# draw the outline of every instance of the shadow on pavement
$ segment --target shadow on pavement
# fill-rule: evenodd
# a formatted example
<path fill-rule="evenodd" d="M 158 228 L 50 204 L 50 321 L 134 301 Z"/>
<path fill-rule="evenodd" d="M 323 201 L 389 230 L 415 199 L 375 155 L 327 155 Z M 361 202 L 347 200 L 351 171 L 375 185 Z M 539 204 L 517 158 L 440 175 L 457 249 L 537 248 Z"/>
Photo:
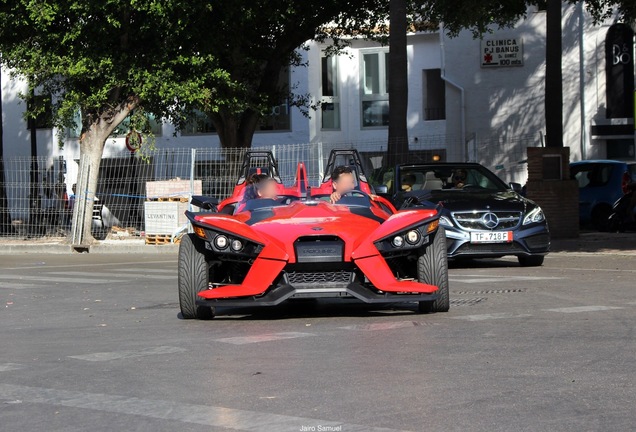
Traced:
<path fill-rule="evenodd" d="M 622 253 L 632 255 L 636 255 L 636 233 L 632 232 L 626 233 L 592 232 L 582 232 L 578 238 L 570 239 L 552 239 L 551 252 L 583 252 L 592 253 L 596 252 L 601 253 Z"/>

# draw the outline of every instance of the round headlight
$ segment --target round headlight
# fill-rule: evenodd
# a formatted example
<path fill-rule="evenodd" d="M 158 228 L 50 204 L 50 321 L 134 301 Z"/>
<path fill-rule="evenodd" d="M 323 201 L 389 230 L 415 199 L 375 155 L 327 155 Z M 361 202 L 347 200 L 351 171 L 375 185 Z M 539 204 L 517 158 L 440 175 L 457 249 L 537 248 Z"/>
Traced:
<path fill-rule="evenodd" d="M 228 238 L 223 235 L 219 235 L 214 239 L 214 243 L 217 248 L 222 250 L 228 247 Z"/>
<path fill-rule="evenodd" d="M 392 245 L 395 247 L 402 247 L 404 243 L 404 241 L 403 237 L 399 236 L 395 236 L 392 241 Z"/>
<path fill-rule="evenodd" d="M 412 230 L 406 233 L 406 240 L 409 244 L 413 245 L 419 242 L 420 238 L 420 233 L 416 230 Z"/>
<path fill-rule="evenodd" d="M 237 239 L 231 241 L 231 249 L 236 252 L 240 251 L 243 247 L 243 245 L 241 241 Z"/>

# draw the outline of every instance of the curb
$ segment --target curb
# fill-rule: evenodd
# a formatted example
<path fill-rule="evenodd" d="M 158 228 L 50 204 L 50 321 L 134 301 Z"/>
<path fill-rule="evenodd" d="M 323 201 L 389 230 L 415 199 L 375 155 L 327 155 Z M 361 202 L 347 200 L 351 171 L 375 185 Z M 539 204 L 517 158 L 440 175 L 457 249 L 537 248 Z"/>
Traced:
<path fill-rule="evenodd" d="M 94 254 L 176 254 L 179 248 L 179 244 L 151 245 L 146 245 L 144 241 L 118 241 L 114 242 L 101 242 L 93 244 L 90 248 L 88 252 Z M 40 244 L 36 243 L 20 244 L 6 244 L 0 243 L 0 255 L 24 254 L 35 253 L 60 254 L 74 254 L 78 253 L 68 244 L 60 243 L 46 243 Z"/>

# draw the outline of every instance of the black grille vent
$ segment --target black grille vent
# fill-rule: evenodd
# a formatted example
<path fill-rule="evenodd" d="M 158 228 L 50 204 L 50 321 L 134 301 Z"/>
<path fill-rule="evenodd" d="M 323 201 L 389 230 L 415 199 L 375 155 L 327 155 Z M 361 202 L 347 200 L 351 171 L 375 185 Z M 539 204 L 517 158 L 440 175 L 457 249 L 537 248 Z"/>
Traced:
<path fill-rule="evenodd" d="M 495 211 L 491 212 L 487 211 L 480 211 L 478 212 L 457 212 L 453 213 L 453 217 L 458 225 L 462 228 L 470 230 L 496 230 L 511 229 L 516 227 L 519 225 L 521 218 L 521 212 L 503 211 Z M 484 216 L 488 213 L 493 213 L 496 217 L 496 225 L 492 226 L 487 226 L 484 220 Z"/>
<path fill-rule="evenodd" d="M 339 270 L 337 271 L 309 272 L 301 272 L 293 271 L 287 272 L 287 276 L 288 282 L 292 285 L 303 285 L 312 284 L 318 287 L 323 284 L 347 284 L 351 282 L 352 278 L 352 272 L 345 270 Z"/>

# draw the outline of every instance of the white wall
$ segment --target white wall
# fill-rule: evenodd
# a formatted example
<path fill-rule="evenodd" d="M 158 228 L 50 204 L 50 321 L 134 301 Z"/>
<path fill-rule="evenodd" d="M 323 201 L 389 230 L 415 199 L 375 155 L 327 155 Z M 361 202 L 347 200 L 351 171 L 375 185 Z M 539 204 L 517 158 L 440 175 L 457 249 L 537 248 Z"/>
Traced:
<path fill-rule="evenodd" d="M 492 138 L 493 144 L 489 150 L 501 163 L 514 163 L 523 156 L 507 154 L 508 144 L 517 137 L 531 135 L 535 146 L 545 128 L 544 109 L 545 49 L 545 13 L 529 8 L 527 16 L 511 29 L 493 29 L 493 34 L 486 37 L 522 37 L 524 45 L 524 66 L 482 69 L 480 43 L 468 30 L 451 39 L 436 32 L 408 35 L 409 87 L 408 126 L 412 146 L 417 138 L 420 143 L 437 136 L 455 137 L 446 141 L 450 155 L 463 155 L 464 139 L 474 135 L 479 139 Z M 590 140 L 590 129 L 593 119 L 604 117 L 605 87 L 604 40 L 608 25 L 594 26 L 588 14 L 584 12 L 583 39 L 584 66 L 581 73 L 579 57 L 581 52 L 579 6 L 563 5 L 564 144 L 570 147 L 573 160 L 582 157 L 581 144 L 585 144 L 585 153 L 588 158 L 605 156 L 605 143 Z M 337 131 L 321 130 L 321 112 L 309 110 L 309 120 L 295 108 L 291 108 L 291 131 L 256 132 L 253 142 L 255 146 L 262 145 L 316 142 L 347 143 L 385 143 L 388 128 L 361 128 L 360 76 L 361 50 L 380 46 L 375 42 L 354 39 L 351 46 L 339 58 L 339 75 L 341 114 L 341 129 Z M 21 80 L 11 80 L 7 71 L 2 71 L 2 93 L 5 157 L 30 156 L 30 136 L 23 117 L 24 104 L 17 96 L 26 90 L 26 85 Z M 422 70 L 444 67 L 447 78 L 465 90 L 465 109 L 461 105 L 461 91 L 446 83 L 446 121 L 423 121 L 424 92 Z M 309 66 L 294 68 L 291 73 L 291 82 L 296 92 L 311 95 L 316 103 L 320 96 L 320 55 L 324 46 L 311 42 L 309 51 L 301 51 Z M 157 148 L 213 148 L 219 146 L 218 136 L 214 134 L 183 136 L 175 136 L 172 125 L 164 123 L 162 134 L 155 139 Z M 58 148 L 56 131 L 38 130 L 38 154 L 54 158 L 62 154 L 69 162 L 79 157 L 77 139 L 66 138 L 63 149 Z M 106 157 L 125 150 L 124 138 L 108 139 L 105 150 Z M 462 136 L 461 123 L 464 111 L 466 136 Z M 74 164 L 68 163 L 69 176 L 74 175 Z M 580 112 L 583 105 L 585 109 L 583 119 Z"/>

